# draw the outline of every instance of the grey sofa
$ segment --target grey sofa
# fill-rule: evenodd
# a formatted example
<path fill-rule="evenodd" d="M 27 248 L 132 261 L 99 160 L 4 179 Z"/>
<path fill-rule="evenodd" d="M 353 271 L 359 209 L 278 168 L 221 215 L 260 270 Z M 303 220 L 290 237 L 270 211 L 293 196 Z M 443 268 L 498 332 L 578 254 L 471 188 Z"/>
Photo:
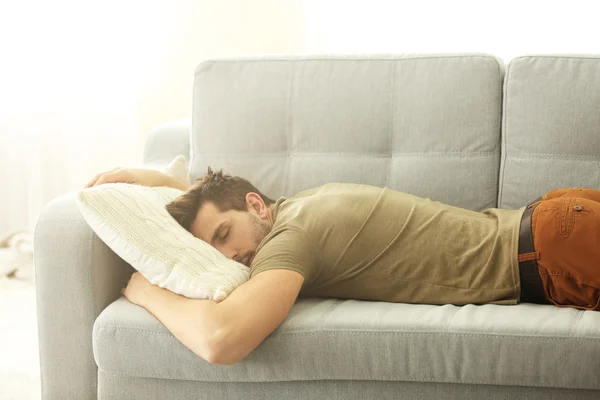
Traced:
<path fill-rule="evenodd" d="M 162 166 L 177 154 L 191 155 L 191 176 L 194 180 L 210 166 L 248 179 L 273 198 L 332 181 L 351 182 L 384 186 L 473 210 L 494 207 L 516 209 L 555 187 L 600 187 L 600 56 L 526 56 L 506 63 L 485 54 L 326 57 L 294 56 L 212 60 L 203 62 L 195 72 L 192 118 L 156 128 L 146 142 L 145 163 Z M 285 322 L 244 360 L 231 366 L 211 365 L 187 349 L 152 315 L 119 295 L 133 269 L 108 249 L 86 225 L 71 193 L 47 204 L 34 231 L 43 399 L 393 399 L 600 399 L 600 313 L 537 304 L 440 306 L 316 298 L 298 300 Z"/>

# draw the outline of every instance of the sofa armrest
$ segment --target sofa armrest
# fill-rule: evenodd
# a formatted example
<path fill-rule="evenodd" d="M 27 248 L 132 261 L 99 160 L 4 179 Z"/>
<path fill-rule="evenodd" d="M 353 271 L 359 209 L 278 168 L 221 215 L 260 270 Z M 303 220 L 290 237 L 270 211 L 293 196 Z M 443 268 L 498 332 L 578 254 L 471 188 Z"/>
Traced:
<path fill-rule="evenodd" d="M 121 292 L 134 270 L 111 250 L 94 234 L 79 211 L 75 192 L 53 200 L 44 207 L 37 222 L 34 235 L 34 256 L 37 302 L 40 366 L 43 400 L 61 399 L 97 399 L 97 367 L 93 357 L 92 334 L 94 321 L 104 308 L 121 296 Z"/>
<path fill-rule="evenodd" d="M 143 164 L 150 166 L 166 166 L 176 155 L 184 155 L 189 163 L 190 159 L 190 134 L 191 122 L 189 118 L 185 118 L 168 122 L 157 127 L 149 133 L 144 145 L 143 156 Z"/>

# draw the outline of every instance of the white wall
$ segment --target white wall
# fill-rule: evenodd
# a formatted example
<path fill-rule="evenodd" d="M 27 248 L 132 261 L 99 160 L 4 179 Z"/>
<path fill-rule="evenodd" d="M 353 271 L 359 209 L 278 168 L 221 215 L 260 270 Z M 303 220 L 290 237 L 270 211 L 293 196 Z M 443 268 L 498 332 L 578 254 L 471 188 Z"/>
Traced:
<path fill-rule="evenodd" d="M 555 1 L 523 0 L 493 1 L 294 0 L 106 0 L 99 2 L 72 0 L 20 0 L 0 4 L 0 236 L 14 229 L 32 229 L 42 207 L 53 198 L 80 188 L 96 173 L 117 166 L 136 165 L 141 159 L 141 146 L 148 131 L 156 125 L 190 115 L 194 68 L 205 58 L 272 53 L 396 53 L 481 52 L 495 55 L 507 61 L 522 54 L 549 53 L 600 53 L 599 5 L 593 0 Z"/>
<path fill-rule="evenodd" d="M 191 107 L 191 92 L 194 69 L 203 59 L 218 56 L 282 52 L 300 52 L 304 50 L 303 2 L 281 2 L 277 0 L 106 0 L 99 2 L 72 0 L 20 0 L 0 4 L 0 237 L 17 229 L 33 229 L 42 207 L 52 199 L 83 187 L 96 173 L 117 167 L 137 165 L 141 160 L 141 146 L 149 130 L 158 124 L 189 115 Z"/>
<path fill-rule="evenodd" d="M 94 172 L 108 164 L 118 165 L 136 161 L 139 156 L 136 140 L 137 123 L 135 90 L 137 82 L 131 78 L 138 69 L 135 53 L 130 52 L 136 37 L 122 35 L 135 11 L 132 7 L 121 6 L 122 13 L 116 19 L 113 14 L 117 1 L 96 4 L 64 0 L 46 1 L 21 0 L 12 2 L 2 2 L 0 13 L 1 60 L 0 65 L 0 193 L 0 236 L 16 229 L 32 229 L 43 205 L 54 198 L 84 185 Z"/>
<path fill-rule="evenodd" d="M 153 22 L 154 36 L 160 39 L 155 45 L 148 43 L 151 48 L 148 55 L 147 66 L 153 69 L 153 74 L 147 74 L 139 92 L 139 108 L 140 132 L 142 139 L 152 127 L 169 120 L 189 116 L 191 109 L 191 99 L 194 70 L 201 61 L 207 58 L 254 54 L 291 52 L 296 53 L 305 51 L 304 1 L 286 0 L 176 0 L 168 3 L 168 7 L 164 6 Z"/>
<path fill-rule="evenodd" d="M 365 1 L 345 0 L 308 0 L 306 4 L 307 26 L 306 48 L 313 52 L 336 53 L 407 53 L 468 52 L 481 52 L 495 55 L 507 62 L 520 55 L 546 53 L 591 53 L 600 54 L 600 2 L 591 0 L 558 1 L 554 0 L 507 0 L 503 1 L 469 0 L 415 0 L 411 1 L 375 0 Z"/>

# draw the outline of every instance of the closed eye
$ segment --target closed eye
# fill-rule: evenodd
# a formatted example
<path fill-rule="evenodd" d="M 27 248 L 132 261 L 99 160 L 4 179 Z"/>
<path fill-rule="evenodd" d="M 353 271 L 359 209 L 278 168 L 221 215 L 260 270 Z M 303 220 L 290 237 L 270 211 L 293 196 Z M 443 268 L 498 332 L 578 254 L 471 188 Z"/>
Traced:
<path fill-rule="evenodd" d="M 210 243 L 213 246 L 216 241 L 220 241 L 224 239 L 224 237 L 220 236 L 227 227 L 227 221 L 222 221 L 217 227 L 214 231 L 214 232 L 211 238 Z M 225 238 L 227 235 L 226 233 Z"/>

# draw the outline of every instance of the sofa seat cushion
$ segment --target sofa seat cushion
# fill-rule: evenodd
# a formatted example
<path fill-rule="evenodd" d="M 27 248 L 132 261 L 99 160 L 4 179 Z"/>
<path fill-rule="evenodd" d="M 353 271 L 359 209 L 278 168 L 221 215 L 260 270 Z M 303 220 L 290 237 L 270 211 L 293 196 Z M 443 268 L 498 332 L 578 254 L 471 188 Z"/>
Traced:
<path fill-rule="evenodd" d="M 600 368 L 600 312 L 524 303 L 517 306 L 484 305 L 444 306 L 401 304 L 331 299 L 299 299 L 284 323 L 244 360 L 232 365 L 213 365 L 198 357 L 177 340 L 160 322 L 144 309 L 120 298 L 104 310 L 96 320 L 93 333 L 94 357 L 99 368 L 107 373 L 129 376 L 215 382 L 258 382 L 312 380 L 369 380 L 459 383 L 600 389 L 600 381 L 597 375 Z"/>

